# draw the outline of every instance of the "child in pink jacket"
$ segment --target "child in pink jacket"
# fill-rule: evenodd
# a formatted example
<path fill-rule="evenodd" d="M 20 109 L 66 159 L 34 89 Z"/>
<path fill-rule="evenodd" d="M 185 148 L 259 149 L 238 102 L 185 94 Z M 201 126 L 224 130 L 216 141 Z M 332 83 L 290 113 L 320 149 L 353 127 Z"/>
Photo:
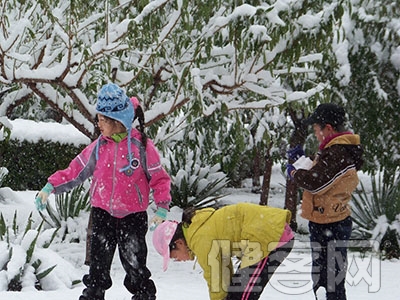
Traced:
<path fill-rule="evenodd" d="M 152 141 L 145 136 L 142 123 L 141 131 L 131 126 L 135 116 L 134 106 L 137 102 L 136 98 L 129 99 L 121 88 L 114 84 L 105 84 L 100 91 L 96 108 L 97 114 L 96 118 L 101 134 L 98 139 L 89 145 L 75 158 L 71 162 L 68 168 L 56 172 L 48 178 L 48 182 L 35 199 L 36 206 L 40 210 L 45 208 L 48 196 L 52 192 L 57 194 L 69 191 L 91 177 L 90 191 L 92 210 L 92 230 L 90 250 L 90 266 L 89 273 L 83 277 L 83 282 L 86 286 L 79 300 L 104 300 L 105 291 L 111 287 L 112 283 L 110 272 L 112 261 L 117 245 L 122 265 L 126 273 L 124 284 L 133 295 L 131 300 L 155 300 L 156 288 L 153 282 L 150 278 L 151 274 L 146 266 L 147 248 L 145 237 L 148 227 L 148 219 L 146 209 L 148 208 L 150 191 L 152 190 L 157 212 L 151 223 L 158 224 L 165 220 L 171 199 L 170 190 L 170 178 L 162 166 L 158 152 Z"/>

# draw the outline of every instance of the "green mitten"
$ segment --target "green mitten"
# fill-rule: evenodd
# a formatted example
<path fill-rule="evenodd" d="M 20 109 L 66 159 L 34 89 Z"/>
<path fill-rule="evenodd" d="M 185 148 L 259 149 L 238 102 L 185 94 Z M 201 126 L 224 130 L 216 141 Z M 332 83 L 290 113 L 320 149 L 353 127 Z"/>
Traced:
<path fill-rule="evenodd" d="M 54 189 L 54 187 L 49 183 L 48 182 L 36 196 L 35 199 L 35 203 L 37 210 L 41 211 L 45 209 L 46 207 L 48 198 L 50 194 Z"/>

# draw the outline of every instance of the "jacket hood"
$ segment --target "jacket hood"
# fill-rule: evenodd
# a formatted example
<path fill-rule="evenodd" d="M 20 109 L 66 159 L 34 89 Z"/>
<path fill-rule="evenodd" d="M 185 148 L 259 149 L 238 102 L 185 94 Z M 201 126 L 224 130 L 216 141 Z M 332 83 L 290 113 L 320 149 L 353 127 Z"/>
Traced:
<path fill-rule="evenodd" d="M 339 135 L 335 137 L 328 141 L 324 148 L 325 149 L 331 147 L 339 146 L 344 148 L 347 152 L 348 156 L 351 161 L 355 166 L 357 170 L 360 170 L 363 163 L 362 154 L 363 156 L 363 148 L 360 142 L 360 136 L 356 134 L 348 133 L 344 133 L 346 134 Z"/>
<path fill-rule="evenodd" d="M 350 133 L 346 133 L 341 135 L 335 136 L 326 143 L 324 148 L 328 147 L 334 144 L 357 145 L 361 144 L 360 143 L 360 136 L 357 134 Z"/>
<path fill-rule="evenodd" d="M 216 210 L 212 208 L 207 208 L 196 211 L 196 212 L 191 221 L 190 227 L 192 232 L 196 232 L 201 226 L 205 224 L 208 219 L 213 215 Z M 187 230 L 186 233 L 184 230 L 185 235 L 185 239 L 189 245 L 194 234 L 187 234 Z"/>

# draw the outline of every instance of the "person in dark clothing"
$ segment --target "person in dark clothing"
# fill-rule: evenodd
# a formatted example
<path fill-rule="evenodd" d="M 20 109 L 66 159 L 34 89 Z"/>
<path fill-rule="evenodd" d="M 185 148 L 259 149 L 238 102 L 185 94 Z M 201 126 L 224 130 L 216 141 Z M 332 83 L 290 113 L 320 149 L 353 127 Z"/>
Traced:
<path fill-rule="evenodd" d="M 288 177 L 304 190 L 303 195 L 301 216 L 309 221 L 309 228 L 313 262 L 312 271 L 313 288 L 315 294 L 320 287 L 325 287 L 327 300 L 346 300 L 345 279 L 347 268 L 347 249 L 352 229 L 351 210 L 349 203 L 352 193 L 356 188 L 359 182 L 357 171 L 361 168 L 363 152 L 359 136 L 345 129 L 345 112 L 343 108 L 331 103 L 319 105 L 313 114 L 306 120 L 308 124 L 313 126 L 314 134 L 320 143 L 318 152 L 310 168 L 296 168 L 296 163 L 287 165 Z M 304 156 L 304 151 L 298 146 L 288 150 L 289 159 L 294 160 Z"/>

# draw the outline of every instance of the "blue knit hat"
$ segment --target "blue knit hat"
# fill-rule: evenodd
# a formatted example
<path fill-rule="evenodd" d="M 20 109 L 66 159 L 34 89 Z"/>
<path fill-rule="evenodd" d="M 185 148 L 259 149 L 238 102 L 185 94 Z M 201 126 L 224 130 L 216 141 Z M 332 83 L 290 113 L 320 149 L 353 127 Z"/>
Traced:
<path fill-rule="evenodd" d="M 130 100 L 127 96 L 125 92 L 120 87 L 113 83 L 109 83 L 102 87 L 98 94 L 98 99 L 96 109 L 98 113 L 105 116 L 118 121 L 122 123 L 128 131 L 132 127 L 132 123 L 134 119 L 134 109 L 132 104 Z"/>
<path fill-rule="evenodd" d="M 130 177 L 136 167 L 134 163 L 138 161 L 132 156 L 130 137 L 131 136 L 132 124 L 135 116 L 133 104 L 124 91 L 120 87 L 112 83 L 110 83 L 103 86 L 100 90 L 98 94 L 98 99 L 96 107 L 96 111 L 100 114 L 120 122 L 124 125 L 127 130 L 128 134 L 127 145 L 128 143 L 128 164 L 124 167 L 118 171 L 123 172 Z M 97 141 L 96 152 L 96 159 L 99 159 L 99 154 L 100 136 Z"/>

